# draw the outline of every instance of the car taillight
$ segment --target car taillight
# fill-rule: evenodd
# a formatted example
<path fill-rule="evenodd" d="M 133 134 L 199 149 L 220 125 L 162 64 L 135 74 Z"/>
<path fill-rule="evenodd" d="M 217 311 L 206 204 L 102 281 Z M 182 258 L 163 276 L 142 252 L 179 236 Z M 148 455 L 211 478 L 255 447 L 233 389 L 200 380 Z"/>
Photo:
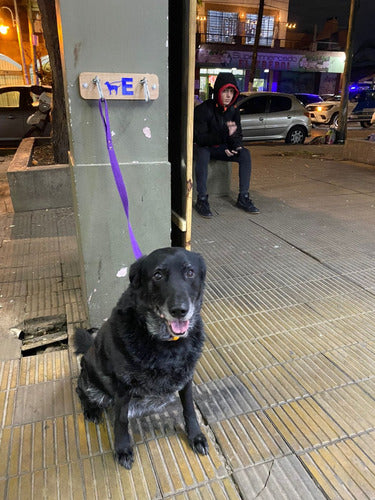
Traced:
<path fill-rule="evenodd" d="M 310 115 L 309 113 L 305 111 L 303 114 L 307 117 L 311 116 Z"/>

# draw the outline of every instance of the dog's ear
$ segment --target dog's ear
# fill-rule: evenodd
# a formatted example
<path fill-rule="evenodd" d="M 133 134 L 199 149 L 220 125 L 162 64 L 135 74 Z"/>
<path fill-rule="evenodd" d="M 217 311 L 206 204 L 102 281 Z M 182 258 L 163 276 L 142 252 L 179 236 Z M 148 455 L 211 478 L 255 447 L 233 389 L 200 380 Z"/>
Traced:
<path fill-rule="evenodd" d="M 146 256 L 142 256 L 135 262 L 131 265 L 129 273 L 129 279 L 130 283 L 133 288 L 138 288 L 141 286 L 142 280 L 142 273 L 143 263 L 145 259 Z"/>

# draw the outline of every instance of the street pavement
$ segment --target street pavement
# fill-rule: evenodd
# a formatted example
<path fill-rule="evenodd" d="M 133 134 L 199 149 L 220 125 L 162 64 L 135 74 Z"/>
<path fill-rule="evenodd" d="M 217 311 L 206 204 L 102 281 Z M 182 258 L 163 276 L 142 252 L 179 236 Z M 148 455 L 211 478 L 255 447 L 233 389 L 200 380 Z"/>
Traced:
<path fill-rule="evenodd" d="M 3 421 L 0 431 L 0 495 L 6 499 L 162 499 L 190 500 L 197 499 L 358 499 L 375 498 L 375 167 L 341 160 L 341 146 L 294 146 L 272 143 L 249 146 L 253 164 L 251 195 L 261 214 L 251 215 L 235 208 L 237 172 L 233 167 L 232 197 L 209 198 L 214 217 L 208 221 L 193 214 L 192 249 L 204 255 L 208 271 L 203 315 L 207 336 L 204 352 L 196 370 L 194 396 L 202 426 L 210 444 L 210 455 L 204 458 L 193 453 L 186 442 L 179 405 L 175 402 L 163 414 L 132 420 L 131 428 L 137 454 L 132 471 L 118 467 L 113 458 L 113 434 L 109 414 L 100 425 L 86 424 L 74 389 L 79 368 L 70 340 L 75 326 L 85 324 L 85 306 L 80 283 L 78 253 L 73 211 L 66 208 L 13 214 L 4 176 L 7 164 L 1 162 L 0 256 L 1 311 L 0 412 Z M 57 347 L 26 356 L 16 332 L 28 329 L 43 318 L 58 319 L 65 318 L 67 339 Z"/>

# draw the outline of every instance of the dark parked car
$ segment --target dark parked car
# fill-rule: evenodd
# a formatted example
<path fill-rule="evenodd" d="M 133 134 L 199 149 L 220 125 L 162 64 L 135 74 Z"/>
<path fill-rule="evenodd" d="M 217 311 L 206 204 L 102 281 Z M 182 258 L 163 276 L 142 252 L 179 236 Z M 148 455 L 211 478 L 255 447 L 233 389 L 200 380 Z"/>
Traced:
<path fill-rule="evenodd" d="M 39 108 L 39 98 L 42 93 L 46 93 L 51 96 L 52 91 L 51 87 L 47 86 L 31 85 L 16 85 L 12 86 L 0 86 L 0 144 L 19 142 L 23 138 L 28 134 L 32 135 L 49 136 L 51 132 L 51 125 L 48 119 L 39 127 L 34 124 L 28 124 L 27 121 L 29 117 L 37 112 Z"/>
<path fill-rule="evenodd" d="M 305 106 L 312 103 L 322 102 L 323 100 L 320 96 L 316 94 L 304 93 L 296 93 L 294 94 L 301 103 Z"/>
<path fill-rule="evenodd" d="M 241 94 L 237 105 L 241 114 L 241 123 L 244 141 L 259 141 L 284 139 L 286 143 L 295 144 L 302 144 L 306 137 L 310 135 L 312 126 L 309 114 L 298 99 L 294 95 L 274 92 L 250 92 L 252 93 Z"/>
<path fill-rule="evenodd" d="M 373 114 L 375 110 L 375 90 L 369 89 L 360 92 L 357 98 L 357 103 L 347 119 L 351 122 L 359 122 L 363 128 L 369 128 L 372 124 L 371 120 Z"/>

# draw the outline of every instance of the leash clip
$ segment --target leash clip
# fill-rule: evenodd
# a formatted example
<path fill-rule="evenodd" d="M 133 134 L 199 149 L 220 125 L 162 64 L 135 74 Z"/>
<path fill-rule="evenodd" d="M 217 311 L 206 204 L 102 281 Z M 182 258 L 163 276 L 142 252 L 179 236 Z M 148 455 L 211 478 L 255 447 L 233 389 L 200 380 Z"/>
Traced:
<path fill-rule="evenodd" d="M 150 98 L 150 94 L 148 86 L 147 78 L 145 77 L 141 79 L 140 82 L 143 86 L 145 95 L 145 101 L 148 102 Z"/>
<path fill-rule="evenodd" d="M 101 101 L 103 102 L 105 100 L 104 97 L 101 86 L 99 77 L 97 76 L 95 76 L 93 80 L 93 83 L 97 85 L 99 96 Z"/>

